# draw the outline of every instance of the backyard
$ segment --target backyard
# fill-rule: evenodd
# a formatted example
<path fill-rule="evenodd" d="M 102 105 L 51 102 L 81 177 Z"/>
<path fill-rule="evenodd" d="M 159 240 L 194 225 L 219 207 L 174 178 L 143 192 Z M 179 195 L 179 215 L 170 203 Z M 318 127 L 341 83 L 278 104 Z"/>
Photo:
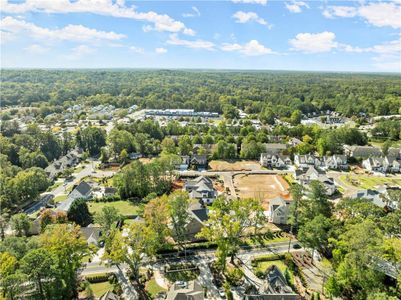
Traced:
<path fill-rule="evenodd" d="M 145 289 L 149 294 L 152 297 L 150 298 L 155 298 L 155 296 L 161 292 L 165 292 L 166 290 L 157 284 L 156 280 L 153 277 L 151 280 L 147 281 L 145 288 Z"/>
<path fill-rule="evenodd" d="M 258 161 L 233 161 L 215 160 L 211 160 L 209 164 L 211 171 L 246 171 L 257 170 L 261 170 L 261 167 Z"/>
<path fill-rule="evenodd" d="M 391 177 L 377 176 L 361 174 L 348 174 L 346 175 L 342 175 L 338 178 L 343 184 L 352 187 L 356 187 L 364 189 L 372 189 L 380 185 L 388 184 L 391 185 L 397 185 L 401 186 L 401 176 L 396 177 L 392 176 Z"/>
<path fill-rule="evenodd" d="M 140 205 L 132 203 L 132 202 L 120 200 L 121 201 L 107 202 L 88 202 L 88 207 L 91 214 L 96 214 L 96 213 L 101 211 L 103 207 L 109 206 L 110 207 L 114 207 L 118 210 L 121 215 L 126 216 L 133 215 L 137 215 L 140 210 Z"/>
<path fill-rule="evenodd" d="M 106 281 L 107 282 L 92 283 L 91 282 L 90 287 L 93 293 L 96 298 L 100 298 L 103 294 L 110 290 L 113 290 L 113 285 Z"/>

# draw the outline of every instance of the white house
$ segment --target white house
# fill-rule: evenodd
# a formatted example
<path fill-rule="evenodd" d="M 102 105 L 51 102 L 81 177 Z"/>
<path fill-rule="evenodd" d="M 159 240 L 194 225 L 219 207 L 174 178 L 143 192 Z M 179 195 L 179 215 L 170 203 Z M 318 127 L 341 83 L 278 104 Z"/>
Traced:
<path fill-rule="evenodd" d="M 272 198 L 269 202 L 268 209 L 268 217 L 269 221 L 275 224 L 287 224 L 288 222 L 289 210 L 290 201 L 285 200 L 281 197 L 277 197 L 273 199 Z"/>
<path fill-rule="evenodd" d="M 279 169 L 288 167 L 292 162 L 289 156 L 281 155 L 274 155 L 267 153 L 262 153 L 260 156 L 260 164 L 265 167 L 272 168 L 277 168 Z"/>
<path fill-rule="evenodd" d="M 362 167 L 371 172 L 390 173 L 396 173 L 400 172 L 400 167 L 401 161 L 397 160 L 392 157 L 386 156 L 384 157 L 373 157 L 363 160 L 362 165 Z"/>
<path fill-rule="evenodd" d="M 188 193 L 189 191 L 189 196 L 192 198 L 200 200 L 202 203 L 207 204 L 211 204 L 217 197 L 217 192 L 215 188 L 213 187 L 213 183 L 211 179 L 207 177 L 203 176 L 200 176 L 192 180 L 189 180 L 185 183 L 184 188 Z"/>
<path fill-rule="evenodd" d="M 332 169 L 347 170 L 349 167 L 347 161 L 347 157 L 344 155 L 335 155 L 331 156 L 327 156 L 323 157 L 323 163 L 324 167 L 328 169 Z"/>
<path fill-rule="evenodd" d="M 333 179 L 328 177 L 327 176 L 325 172 L 315 168 L 314 166 L 310 166 L 308 170 L 306 172 L 302 171 L 300 171 L 296 172 L 296 178 L 301 185 L 307 186 L 313 181 L 317 181 L 321 182 L 324 186 L 326 191 L 326 194 L 330 196 L 334 194 L 336 190 L 336 187 Z"/>
<path fill-rule="evenodd" d="M 322 162 L 319 157 L 310 154 L 306 155 L 300 155 L 296 154 L 295 156 L 294 154 L 294 163 L 297 167 L 302 169 L 306 169 L 310 166 L 312 166 L 317 167 L 317 168 L 322 166 Z"/>

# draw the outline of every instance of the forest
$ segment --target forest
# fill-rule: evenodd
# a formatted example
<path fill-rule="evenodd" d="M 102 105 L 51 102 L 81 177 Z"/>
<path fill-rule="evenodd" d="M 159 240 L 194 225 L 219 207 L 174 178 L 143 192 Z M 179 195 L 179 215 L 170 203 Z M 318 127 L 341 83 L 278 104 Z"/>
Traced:
<path fill-rule="evenodd" d="M 207 111 L 222 112 L 234 107 L 241 109 L 248 113 L 258 114 L 270 109 L 279 117 L 289 117 L 292 111 L 297 109 L 305 113 L 323 110 L 333 110 L 350 117 L 359 113 L 367 113 L 373 115 L 386 115 L 399 113 L 401 102 L 400 75 L 337 73 L 290 72 L 276 71 L 228 71 L 172 70 L 2 70 L 1 83 L 1 101 L 3 106 L 39 106 L 44 103 L 60 110 L 76 102 L 94 105 L 105 103 L 121 108 L 126 108 L 134 104 L 144 108 L 193 108 L 198 111 Z"/>

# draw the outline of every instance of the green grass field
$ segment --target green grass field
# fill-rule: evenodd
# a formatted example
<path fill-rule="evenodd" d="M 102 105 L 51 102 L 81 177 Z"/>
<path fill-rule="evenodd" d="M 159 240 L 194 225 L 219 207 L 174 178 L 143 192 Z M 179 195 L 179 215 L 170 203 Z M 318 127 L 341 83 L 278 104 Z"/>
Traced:
<path fill-rule="evenodd" d="M 94 295 L 96 298 L 100 298 L 102 295 L 108 291 L 113 289 L 113 286 L 107 281 L 105 282 L 95 283 L 91 283 L 90 286 L 92 290 Z"/>
<path fill-rule="evenodd" d="M 350 186 L 354 186 L 359 187 L 365 189 L 372 189 L 377 186 L 380 185 L 388 184 L 393 185 L 400 185 L 401 187 L 401 179 L 398 179 L 386 177 L 373 176 L 367 175 L 362 175 L 351 174 L 347 175 L 343 175 L 338 178 L 344 183 Z M 358 182 L 360 184 L 354 185 L 352 184 L 352 181 Z"/>
<path fill-rule="evenodd" d="M 153 278 L 147 282 L 145 288 L 145 289 L 150 295 L 153 298 L 159 293 L 167 290 L 163 288 L 157 284 L 155 279 Z"/>
<path fill-rule="evenodd" d="M 265 273 L 266 270 L 273 265 L 275 265 L 281 272 L 284 275 L 286 268 L 287 270 L 289 268 L 285 265 L 284 260 L 274 260 L 272 261 L 265 261 L 257 263 L 256 267 L 254 267 L 254 271 L 255 273 L 260 272 Z M 289 270 L 288 270 L 290 275 L 290 283 L 293 284 L 294 282 L 294 277 L 291 271 Z"/>
<path fill-rule="evenodd" d="M 138 214 L 139 209 L 139 205 L 136 205 L 128 201 L 127 201 L 119 200 L 121 201 L 107 202 L 88 202 L 88 206 L 90 213 L 95 214 L 101 211 L 103 207 L 107 206 L 112 207 L 114 207 L 118 210 L 121 215 L 134 215 Z"/>
<path fill-rule="evenodd" d="M 63 201 L 67 199 L 68 195 L 66 194 L 62 194 L 64 195 L 59 195 L 57 196 L 53 199 L 54 203 L 58 203 Z"/>

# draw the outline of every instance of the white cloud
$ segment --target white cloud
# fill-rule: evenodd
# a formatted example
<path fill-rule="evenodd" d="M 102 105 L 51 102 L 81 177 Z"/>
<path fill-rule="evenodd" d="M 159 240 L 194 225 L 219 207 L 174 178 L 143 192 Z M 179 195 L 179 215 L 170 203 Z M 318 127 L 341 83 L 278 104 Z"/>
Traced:
<path fill-rule="evenodd" d="M 315 53 L 328 52 L 337 47 L 338 43 L 335 40 L 335 34 L 331 32 L 326 31 L 319 33 L 298 33 L 294 39 L 289 40 L 289 44 L 294 48 L 291 50 L 300 51 L 306 53 Z"/>
<path fill-rule="evenodd" d="M 179 32 L 190 35 L 194 35 L 194 31 L 186 27 L 184 23 L 177 21 L 165 14 L 159 14 L 153 11 L 145 12 L 137 12 L 134 6 L 127 7 L 123 0 L 111 1 L 113 0 L 40 0 L 28 0 L 17 4 L 8 2 L 8 0 L 1 0 L 2 13 L 14 13 L 16 14 L 30 12 L 59 13 L 90 13 L 99 15 L 110 16 L 121 18 L 126 18 L 151 23 L 151 28 L 156 31 Z"/>
<path fill-rule="evenodd" d="M 363 4 L 358 7 L 348 6 L 329 6 L 323 11 L 323 15 L 328 18 L 341 17 L 353 17 L 358 16 L 366 20 L 370 24 L 379 27 L 383 27 L 388 26 L 394 28 L 401 28 L 401 2 L 396 1 L 392 2 L 382 2 Z"/>
<path fill-rule="evenodd" d="M 168 37 L 170 38 L 167 41 L 168 44 L 182 46 L 189 48 L 198 49 L 214 50 L 215 45 L 211 42 L 199 39 L 191 41 L 192 40 L 187 40 L 181 39 L 176 35 L 178 34 L 172 34 Z"/>
<path fill-rule="evenodd" d="M 237 3 L 254 4 L 258 4 L 265 5 L 267 4 L 267 0 L 232 0 L 232 2 Z"/>
<path fill-rule="evenodd" d="M 248 12 L 238 11 L 231 17 L 235 18 L 237 23 L 243 23 L 254 22 L 259 23 L 259 24 L 268 26 L 270 29 L 271 25 L 269 25 L 267 21 L 260 17 L 254 12 Z"/>
<path fill-rule="evenodd" d="M 302 12 L 302 7 L 304 7 L 309 8 L 308 4 L 304 2 L 300 1 L 292 1 L 290 2 L 286 2 L 285 5 L 288 10 L 293 13 L 298 13 Z"/>
<path fill-rule="evenodd" d="M 196 6 L 192 6 L 192 12 L 188 13 L 183 13 L 182 16 L 185 17 L 200 17 L 201 15 L 199 10 Z"/>
<path fill-rule="evenodd" d="M 269 54 L 275 54 L 275 52 L 261 44 L 256 40 L 252 40 L 247 43 L 242 45 L 241 45 L 237 43 L 232 44 L 226 43 L 222 45 L 221 50 L 231 52 L 236 51 L 247 56 L 257 56 Z"/>
<path fill-rule="evenodd" d="M 9 16 L 3 18 L 0 22 L 1 31 L 6 32 L 15 36 L 21 33 L 25 33 L 34 38 L 48 40 L 59 40 L 80 41 L 78 42 L 89 41 L 104 40 L 113 41 L 122 39 L 126 37 L 125 35 L 112 32 L 99 31 L 95 29 L 89 28 L 82 25 L 68 25 L 60 29 L 50 29 L 38 26 L 32 23 L 27 22 L 23 20 L 19 20 Z"/>
<path fill-rule="evenodd" d="M 41 54 L 45 53 L 49 51 L 49 48 L 41 46 L 42 45 L 35 44 L 33 44 L 25 48 L 24 49 L 28 52 L 32 54 Z"/>
<path fill-rule="evenodd" d="M 145 52 L 143 48 L 138 47 L 134 46 L 132 46 L 128 48 L 133 52 L 140 54 L 143 54 Z"/>
<path fill-rule="evenodd" d="M 169 51 L 165 48 L 159 47 L 161 48 L 155 48 L 155 52 L 158 54 L 163 54 L 168 52 Z"/>
<path fill-rule="evenodd" d="M 67 56 L 68 59 L 73 60 L 77 60 L 82 58 L 83 57 L 93 53 L 96 51 L 95 49 L 90 47 L 86 45 L 80 45 L 71 49 L 71 54 Z"/>

